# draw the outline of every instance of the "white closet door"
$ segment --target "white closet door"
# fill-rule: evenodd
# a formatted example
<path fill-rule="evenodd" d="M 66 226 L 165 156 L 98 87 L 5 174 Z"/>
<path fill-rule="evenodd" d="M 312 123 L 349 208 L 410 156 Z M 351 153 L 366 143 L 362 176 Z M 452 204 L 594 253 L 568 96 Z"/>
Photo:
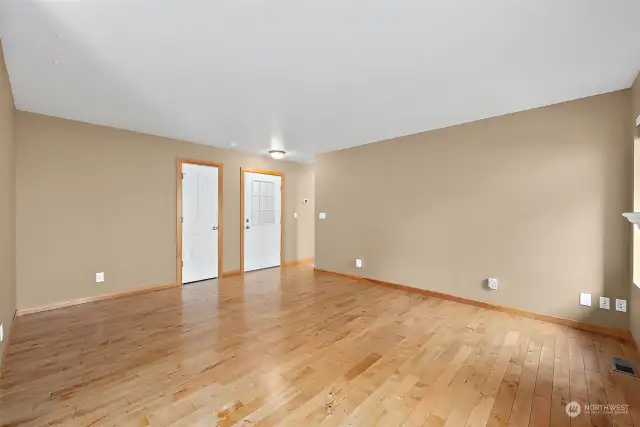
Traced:
<path fill-rule="evenodd" d="M 182 258 L 183 262 L 182 271 L 182 284 L 196 281 L 215 278 L 219 276 L 218 265 L 218 167 L 182 163 L 182 170 L 183 175 L 182 184 Z"/>
<path fill-rule="evenodd" d="M 251 172 L 245 172 L 244 217 L 243 229 L 244 235 L 244 272 L 279 266 L 281 261 L 281 226 L 282 178 L 278 176 Z"/>

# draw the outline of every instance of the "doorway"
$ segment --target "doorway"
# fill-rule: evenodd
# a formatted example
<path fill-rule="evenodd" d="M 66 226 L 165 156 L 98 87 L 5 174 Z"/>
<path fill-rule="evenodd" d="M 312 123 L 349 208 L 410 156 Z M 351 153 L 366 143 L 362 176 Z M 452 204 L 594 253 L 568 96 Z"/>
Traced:
<path fill-rule="evenodd" d="M 217 278 L 221 275 L 222 264 L 222 165 L 217 163 L 195 160 L 179 159 L 177 175 L 177 231 L 177 273 L 178 283 L 182 284 Z"/>
<path fill-rule="evenodd" d="M 284 219 L 284 174 L 280 172 L 241 168 L 241 271 L 245 272 L 274 267 L 281 266 L 283 261 Z"/>

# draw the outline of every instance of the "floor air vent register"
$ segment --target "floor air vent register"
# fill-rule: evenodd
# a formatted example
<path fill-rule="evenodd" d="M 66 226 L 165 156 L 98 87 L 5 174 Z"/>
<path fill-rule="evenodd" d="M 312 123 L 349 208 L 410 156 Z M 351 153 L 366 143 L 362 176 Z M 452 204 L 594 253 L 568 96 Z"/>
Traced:
<path fill-rule="evenodd" d="M 620 358 L 612 357 L 611 360 L 612 366 L 614 371 L 623 373 L 628 374 L 633 376 L 637 376 L 636 371 L 632 363 L 626 360 Z"/>

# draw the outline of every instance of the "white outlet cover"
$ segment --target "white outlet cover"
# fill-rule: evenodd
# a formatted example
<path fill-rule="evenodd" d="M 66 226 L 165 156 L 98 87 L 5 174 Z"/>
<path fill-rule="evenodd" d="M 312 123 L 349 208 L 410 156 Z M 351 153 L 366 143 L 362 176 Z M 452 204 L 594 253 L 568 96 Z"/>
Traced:
<path fill-rule="evenodd" d="M 362 268 L 362 259 L 358 258 L 356 260 L 356 267 L 358 268 Z"/>
<path fill-rule="evenodd" d="M 603 309 L 609 310 L 610 308 L 610 299 L 607 297 L 600 297 L 600 308 Z"/>
<path fill-rule="evenodd" d="M 489 289 L 494 290 L 498 290 L 498 279 L 496 278 L 491 277 L 487 279 L 487 282 Z"/>
<path fill-rule="evenodd" d="M 98 272 L 100 273 L 96 273 L 96 283 L 100 283 L 105 281 L 105 276 L 104 272 Z"/>
<path fill-rule="evenodd" d="M 616 310 L 622 312 L 626 312 L 627 310 L 627 301 L 622 299 L 616 299 Z"/>
<path fill-rule="evenodd" d="M 581 293 L 580 296 L 580 305 L 585 306 L 590 306 L 592 305 L 591 300 L 591 294 L 585 293 Z"/>
<path fill-rule="evenodd" d="M 295 220 L 296 218 L 297 220 L 298 216 L 297 211 L 296 213 L 295 211 L 293 215 Z"/>
<path fill-rule="evenodd" d="M 321 212 L 318 217 L 320 218 L 318 219 L 325 219 L 327 218 L 327 214 L 323 212 Z"/>

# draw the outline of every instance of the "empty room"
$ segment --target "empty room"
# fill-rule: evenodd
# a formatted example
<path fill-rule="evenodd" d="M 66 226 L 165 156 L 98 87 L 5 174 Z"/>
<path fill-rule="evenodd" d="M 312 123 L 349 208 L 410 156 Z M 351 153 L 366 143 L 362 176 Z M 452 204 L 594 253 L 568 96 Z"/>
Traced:
<path fill-rule="evenodd" d="M 241 0 L 1 0 L 0 5 L 0 427 L 281 426 L 481 427 L 640 427 L 640 4 L 637 0 L 335 1 L 310 2 Z"/>

